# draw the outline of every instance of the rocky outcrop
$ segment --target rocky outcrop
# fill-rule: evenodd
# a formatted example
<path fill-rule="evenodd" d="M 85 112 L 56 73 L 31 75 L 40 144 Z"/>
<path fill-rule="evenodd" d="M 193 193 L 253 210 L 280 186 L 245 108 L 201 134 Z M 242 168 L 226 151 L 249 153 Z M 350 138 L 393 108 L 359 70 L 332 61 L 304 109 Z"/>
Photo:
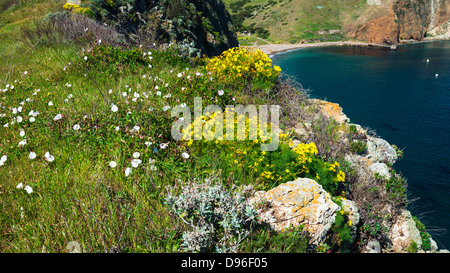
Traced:
<path fill-rule="evenodd" d="M 343 26 L 347 31 L 347 37 L 351 38 L 364 40 L 368 42 L 385 44 L 396 45 L 403 40 L 412 40 L 422 41 L 431 30 L 432 34 L 438 31 L 443 32 L 442 26 L 445 26 L 450 21 L 450 0 L 387 0 L 385 1 L 380 1 L 379 5 L 374 5 L 364 10 L 358 19 L 356 25 L 353 21 L 347 26 Z"/>
<path fill-rule="evenodd" d="M 351 33 L 348 35 L 352 38 L 361 39 L 366 41 L 370 43 L 383 44 L 394 45 L 398 44 L 399 38 L 399 31 L 395 13 L 393 11 L 389 11 L 388 14 L 378 18 L 373 19 Z"/>
<path fill-rule="evenodd" d="M 156 39 L 158 43 L 176 44 L 184 54 L 192 56 L 215 56 L 230 48 L 239 45 L 231 18 L 222 1 L 218 0 L 144 0 L 127 1 L 97 1 L 92 4 L 92 8 L 98 20 L 114 26 L 120 32 L 133 39 L 137 39 L 144 42 L 148 39 Z"/>
<path fill-rule="evenodd" d="M 392 226 L 389 235 L 390 241 L 391 239 L 393 251 L 397 253 L 406 252 L 408 248 L 413 242 L 417 245 L 417 249 L 420 249 L 422 246 L 422 241 L 419 230 L 418 230 L 410 212 L 406 210 L 402 210 L 401 214 L 397 218 L 396 222 Z"/>
<path fill-rule="evenodd" d="M 331 200 L 331 196 L 314 180 L 307 178 L 299 178 L 294 181 L 288 182 L 280 185 L 266 192 L 262 191 L 256 192 L 250 202 L 255 205 L 258 204 L 264 204 L 264 209 L 260 210 L 259 214 L 261 221 L 270 225 L 272 229 L 279 231 L 285 230 L 291 227 L 297 227 L 302 224 L 311 237 L 310 244 L 317 245 L 324 241 L 327 233 L 335 221 L 336 212 L 341 208 Z M 352 209 L 351 204 L 346 204 L 346 208 Z"/>

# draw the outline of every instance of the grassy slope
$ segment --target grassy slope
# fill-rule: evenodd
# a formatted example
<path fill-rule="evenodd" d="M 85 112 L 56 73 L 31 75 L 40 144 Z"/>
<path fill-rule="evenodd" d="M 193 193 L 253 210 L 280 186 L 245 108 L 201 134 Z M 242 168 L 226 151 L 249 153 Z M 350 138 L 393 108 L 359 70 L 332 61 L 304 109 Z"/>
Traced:
<path fill-rule="evenodd" d="M 239 2 L 245 2 L 243 8 L 251 6 L 257 6 L 256 11 L 253 16 L 245 20 L 244 24 L 264 27 L 270 31 L 271 35 L 269 39 L 275 42 L 299 42 L 303 40 L 315 40 L 328 41 L 344 39 L 344 35 L 340 35 L 324 33 L 319 33 L 319 31 L 339 30 L 342 31 L 345 26 L 358 18 L 364 11 L 370 7 L 365 0 L 338 0 L 334 1 L 322 0 L 252 0 Z M 239 0 L 224 0 L 231 13 L 241 12 L 242 8 L 238 9 L 232 9 L 232 4 L 240 1 Z"/>
<path fill-rule="evenodd" d="M 79 242 L 83 252 L 123 251 L 138 252 L 177 252 L 185 226 L 181 220 L 169 213 L 163 202 L 163 195 L 169 185 L 205 176 L 217 170 L 221 160 L 220 153 L 204 153 L 186 160 L 180 154 L 188 149 L 170 138 L 172 120 L 162 108 L 168 105 L 173 106 L 185 102 L 192 107 L 194 96 L 203 96 L 206 101 L 212 99 L 221 105 L 246 100 L 240 92 L 243 86 L 225 89 L 226 95 L 219 97 L 217 92 L 222 86 L 212 81 L 206 73 L 199 77 L 196 72 L 205 73 L 204 69 L 178 57 L 169 50 L 152 49 L 151 65 L 128 65 L 128 61 L 116 67 L 114 63 L 98 64 L 95 54 L 84 49 L 92 47 L 54 41 L 48 44 L 34 40 L 30 43 L 24 36 L 24 29 L 35 28 L 34 22 L 45 17 L 48 12 L 61 11 L 60 1 L 52 0 L 13 6 L 0 14 L 1 29 L 0 82 L 0 157 L 6 155 L 7 159 L 0 168 L 0 252 L 65 252 L 69 241 Z M 255 181 L 241 176 L 235 171 L 233 175 L 227 175 L 228 181 Z M 135 152 L 140 152 L 141 163 L 137 169 L 130 166 Z M 33 188 L 32 195 L 17 187 L 19 183 Z M 31 123 L 31 111 L 40 112 Z M 120 108 L 116 113 L 111 110 L 112 102 Z M 48 151 L 54 158 L 50 163 L 45 156 Z M 111 161 L 118 163 L 114 169 L 108 165 Z M 125 168 L 133 169 L 126 177 Z M 165 150 L 160 147 L 163 143 L 169 144 Z M 30 159 L 30 153 L 36 153 L 36 158 Z M 27 142 L 24 146 L 19 145 L 25 138 Z M 74 125 L 81 125 L 79 130 L 74 130 Z M 59 113 L 63 117 L 59 120 L 55 120 Z M 139 125 L 140 131 L 131 130 Z M 141 97 L 133 101 L 137 94 Z"/>
<path fill-rule="evenodd" d="M 184 102 L 193 110 L 193 97 L 202 96 L 206 105 L 213 103 L 221 106 L 242 104 L 283 105 L 281 123 L 293 126 L 301 121 L 306 122 L 318 112 L 314 105 L 310 107 L 298 89 L 288 85 L 280 85 L 275 88 L 257 88 L 261 83 L 247 82 L 239 77 L 229 84 L 212 80 L 202 65 L 177 57 L 171 50 L 151 49 L 153 60 L 147 54 L 143 63 L 132 63 L 133 55 L 124 61 L 116 59 L 112 61 L 97 51 L 110 48 L 91 44 L 26 39 L 23 32 L 28 28 L 35 29 L 34 21 L 45 17 L 47 13 L 61 10 L 60 1 L 54 0 L 13 7 L 0 14 L 0 68 L 0 157 L 7 154 L 7 159 L 0 168 L 0 252 L 65 252 L 69 241 L 78 241 L 84 252 L 121 251 L 140 252 L 176 252 L 180 250 L 181 237 L 187 226 L 164 205 L 163 198 L 169 186 L 217 174 L 227 187 L 249 185 L 267 189 L 279 183 L 294 180 L 297 174 L 295 161 L 297 157 L 286 144 L 281 151 L 264 154 L 259 149 L 259 144 L 252 141 L 225 143 L 194 143 L 193 147 L 173 141 L 170 130 L 173 120 L 163 107 L 179 105 Z M 264 229 L 253 231 L 240 251 L 285 252 L 305 251 L 304 241 L 297 232 L 275 235 Z M 315 141 L 321 155 L 329 154 L 328 159 L 342 157 L 347 148 L 339 137 L 341 126 L 322 118 L 312 128 L 315 138 L 303 141 Z M 320 173 L 321 181 L 336 181 L 336 173 L 318 156 L 309 170 L 313 179 Z M 142 162 L 137 169 L 131 167 L 131 162 L 137 151 Z M 16 188 L 19 183 L 33 188 L 32 194 Z M 261 174 L 267 170 L 271 172 L 278 177 L 265 179 Z M 55 157 L 51 163 L 44 157 L 47 152 Z M 31 111 L 38 111 L 35 121 L 31 122 Z M 191 154 L 188 159 L 182 157 L 183 151 Z M 111 161 L 118 163 L 114 169 L 108 165 Z M 118 108 L 117 112 L 111 111 L 113 102 Z M 131 168 L 131 175 L 125 176 L 126 168 Z M 135 58 L 142 62 L 142 51 Z M 31 152 L 36 153 L 36 159 L 29 158 Z M 220 89 L 224 89 L 224 96 L 217 95 Z M 23 146 L 19 145 L 25 138 L 28 142 Z M 80 130 L 74 130 L 74 125 L 80 125 Z M 63 117 L 59 120 L 55 120 L 59 113 Z M 134 126 L 139 126 L 139 131 L 133 131 Z M 161 148 L 163 143 L 169 146 L 165 149 Z M 28 20 L 25 14 L 33 14 Z"/>

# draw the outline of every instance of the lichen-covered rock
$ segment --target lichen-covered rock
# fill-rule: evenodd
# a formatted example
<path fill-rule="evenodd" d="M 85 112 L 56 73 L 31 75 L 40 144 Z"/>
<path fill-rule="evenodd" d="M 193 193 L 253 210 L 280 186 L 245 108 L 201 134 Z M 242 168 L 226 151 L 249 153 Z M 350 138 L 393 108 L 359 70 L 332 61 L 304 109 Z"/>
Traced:
<path fill-rule="evenodd" d="M 418 230 L 409 210 L 403 210 L 399 216 L 396 221 L 393 225 L 389 234 L 392 245 L 393 251 L 397 253 L 406 252 L 406 250 L 410 245 L 413 241 L 417 244 L 417 248 L 420 249 L 422 245 L 422 242 L 419 230 Z"/>
<path fill-rule="evenodd" d="M 397 160 L 398 159 L 397 154 L 395 150 L 387 141 L 383 139 L 370 136 L 368 136 L 367 147 L 368 155 L 365 157 L 367 158 L 373 162 L 379 162 L 387 164 L 394 164 Z"/>
<path fill-rule="evenodd" d="M 302 224 L 311 237 L 310 243 L 316 245 L 324 241 L 325 237 L 331 226 L 335 221 L 336 212 L 341 208 L 331 200 L 331 196 L 324 190 L 322 186 L 312 179 L 306 178 L 299 178 L 281 185 L 266 192 L 261 191 L 256 193 L 250 201 L 253 205 L 259 204 L 266 204 L 266 209 L 259 212 L 259 216 L 262 221 L 268 223 L 272 229 L 279 231 L 285 230 L 291 227 L 298 227 Z"/>
<path fill-rule="evenodd" d="M 357 233 L 357 229 L 360 219 L 360 215 L 358 211 L 358 209 L 356 205 L 353 201 L 347 199 L 343 199 L 345 200 L 342 200 L 342 208 L 344 212 L 348 215 L 348 219 L 350 224 L 351 234 L 353 238 L 356 238 Z"/>
<path fill-rule="evenodd" d="M 383 177 L 384 179 L 388 180 L 392 177 L 391 176 L 389 168 L 386 164 L 382 163 L 375 163 L 369 166 L 369 170 L 374 174 L 377 174 Z"/>

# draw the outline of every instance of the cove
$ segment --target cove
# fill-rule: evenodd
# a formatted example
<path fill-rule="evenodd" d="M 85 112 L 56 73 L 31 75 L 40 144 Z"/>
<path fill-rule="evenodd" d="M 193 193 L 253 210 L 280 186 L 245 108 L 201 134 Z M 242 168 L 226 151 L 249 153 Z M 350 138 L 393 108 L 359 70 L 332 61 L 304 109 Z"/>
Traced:
<path fill-rule="evenodd" d="M 310 96 L 339 104 L 352 122 L 371 129 L 380 137 L 404 150 L 404 158 L 394 164 L 393 168 L 407 178 L 408 186 L 407 190 L 409 203 L 407 209 L 424 223 L 440 248 L 450 249 L 450 235 L 447 231 L 450 226 L 450 41 L 436 41 L 399 46 L 395 51 L 388 48 L 351 46 L 308 48 L 277 54 L 272 57 L 274 63 L 282 68 L 283 72 L 294 76 L 303 87 L 310 90 Z"/>

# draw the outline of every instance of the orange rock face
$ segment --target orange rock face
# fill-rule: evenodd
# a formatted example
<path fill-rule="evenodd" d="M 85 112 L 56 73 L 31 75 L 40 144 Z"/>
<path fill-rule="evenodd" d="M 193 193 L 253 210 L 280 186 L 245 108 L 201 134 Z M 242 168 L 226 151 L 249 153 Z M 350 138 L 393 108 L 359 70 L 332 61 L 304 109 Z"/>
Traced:
<path fill-rule="evenodd" d="M 379 18 L 374 19 L 368 22 L 356 30 L 354 33 L 350 34 L 350 38 L 361 39 L 371 43 L 397 45 L 399 41 L 399 29 L 398 25 L 396 21 L 396 14 L 392 11 L 386 15 Z"/>

